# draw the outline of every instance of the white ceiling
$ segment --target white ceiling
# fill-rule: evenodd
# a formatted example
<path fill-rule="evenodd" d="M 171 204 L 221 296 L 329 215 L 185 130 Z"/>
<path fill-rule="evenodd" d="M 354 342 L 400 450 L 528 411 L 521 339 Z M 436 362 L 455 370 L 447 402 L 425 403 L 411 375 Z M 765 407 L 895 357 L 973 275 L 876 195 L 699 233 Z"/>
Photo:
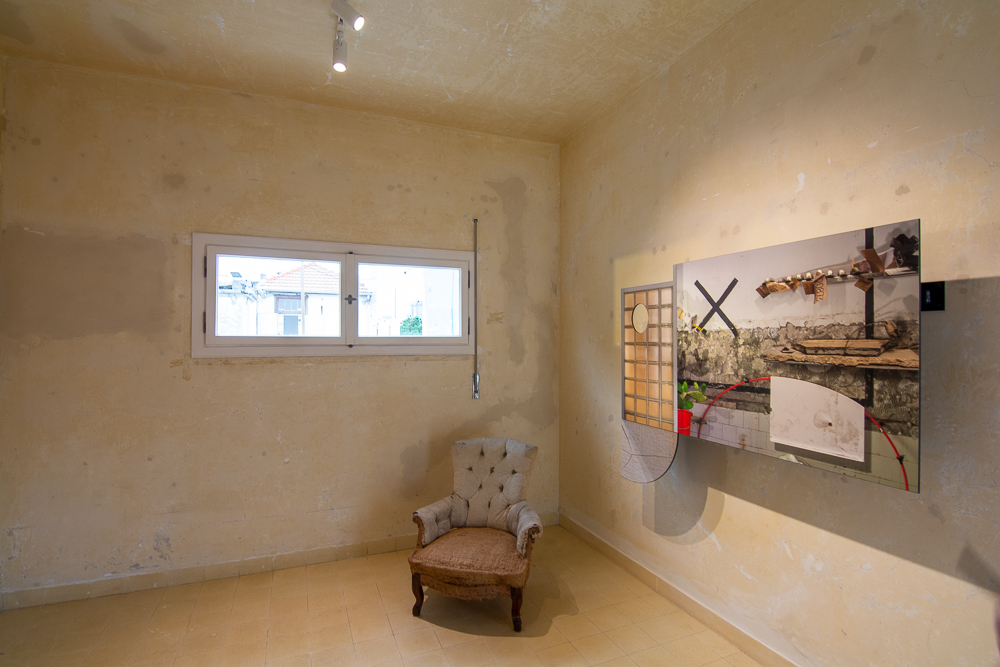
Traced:
<path fill-rule="evenodd" d="M 351 48 L 349 71 L 340 75 L 331 70 L 332 35 L 336 19 L 325 0 L 0 0 L 0 50 L 10 55 L 347 108 L 454 127 L 551 142 L 563 140 L 663 68 L 754 0 L 354 0 L 353 5 L 367 17 L 361 34 L 345 31 Z"/>

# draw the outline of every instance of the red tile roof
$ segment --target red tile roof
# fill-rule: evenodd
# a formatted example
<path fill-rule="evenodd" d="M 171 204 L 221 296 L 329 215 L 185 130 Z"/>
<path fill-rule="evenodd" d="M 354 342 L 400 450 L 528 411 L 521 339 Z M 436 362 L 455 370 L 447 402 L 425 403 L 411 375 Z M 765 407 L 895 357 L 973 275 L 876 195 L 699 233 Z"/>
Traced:
<path fill-rule="evenodd" d="M 306 293 L 318 293 L 339 294 L 340 286 L 339 274 L 333 273 L 319 266 L 314 262 L 310 262 L 299 268 L 293 269 L 279 274 L 262 282 L 258 287 L 269 292 L 280 292 L 297 293 L 301 291 L 303 284 L 301 272 L 304 267 L 304 287 Z"/>

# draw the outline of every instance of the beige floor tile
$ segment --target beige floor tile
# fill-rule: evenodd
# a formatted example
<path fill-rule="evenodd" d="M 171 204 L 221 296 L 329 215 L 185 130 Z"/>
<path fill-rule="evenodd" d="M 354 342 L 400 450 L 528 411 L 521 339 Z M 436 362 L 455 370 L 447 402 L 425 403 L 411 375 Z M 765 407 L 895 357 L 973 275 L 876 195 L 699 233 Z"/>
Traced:
<path fill-rule="evenodd" d="M 584 612 L 608 606 L 610 603 L 601 595 L 591 588 L 588 587 L 572 593 L 574 603 L 577 608 Z"/>
<path fill-rule="evenodd" d="M 85 649 L 56 655 L 46 655 L 36 662 L 31 663 L 33 667 L 80 667 L 89 654 L 90 649 Z"/>
<path fill-rule="evenodd" d="M 386 612 L 380 597 L 374 597 L 369 599 L 347 604 L 346 607 L 349 619 L 352 621 L 363 618 L 367 618 L 375 616 L 385 616 Z"/>
<path fill-rule="evenodd" d="M 291 568 L 279 570 L 275 570 L 272 574 L 272 586 L 276 587 L 292 585 L 299 583 L 304 583 L 307 579 L 307 569 L 305 565 L 301 567 Z"/>
<path fill-rule="evenodd" d="M 194 653 L 178 656 L 172 667 L 216 667 L 221 663 L 222 648 L 204 652 Z"/>
<path fill-rule="evenodd" d="M 603 632 L 628 625 L 632 623 L 629 619 L 616 608 L 611 605 L 586 612 L 585 615 Z"/>
<path fill-rule="evenodd" d="M 617 584 L 604 584 L 602 585 L 595 585 L 594 589 L 611 604 L 616 604 L 640 597 L 636 593 L 626 586 Z"/>
<path fill-rule="evenodd" d="M 311 612 L 308 617 L 308 625 L 310 629 L 336 625 L 345 625 L 349 623 L 349 619 L 345 608 L 329 608 L 331 609 L 319 610 L 314 613 Z"/>
<path fill-rule="evenodd" d="M 441 649 L 402 658 L 406 667 L 453 667 L 445 652 Z"/>
<path fill-rule="evenodd" d="M 525 636 L 525 641 L 536 653 L 541 650 L 564 643 L 568 643 L 568 639 L 553 625 L 549 625 L 536 634 L 529 635 Z"/>
<path fill-rule="evenodd" d="M 597 634 L 602 631 L 584 615 L 581 612 L 576 615 L 559 617 L 553 620 L 553 624 L 563 635 L 567 640 L 572 642 L 577 639 Z"/>
<path fill-rule="evenodd" d="M 428 622 L 420 617 L 414 617 L 410 611 L 398 612 L 389 614 L 388 618 L 394 634 L 403 634 L 426 628 L 428 628 Z"/>
<path fill-rule="evenodd" d="M 57 655 L 74 653 L 91 650 L 101 635 L 101 630 L 96 631 L 95 630 L 70 633 L 60 633 L 54 637 L 47 652 L 47 655 Z"/>
<path fill-rule="evenodd" d="M 628 655 L 651 648 L 659 644 L 638 626 L 633 625 L 630 625 L 611 630 L 605 633 L 624 653 Z"/>
<path fill-rule="evenodd" d="M 450 628 L 438 626 L 431 626 L 441 646 L 445 648 L 458 644 L 465 643 L 470 641 L 475 638 L 466 633 L 457 631 Z"/>
<path fill-rule="evenodd" d="M 707 628 L 684 611 L 677 611 L 667 615 L 670 619 L 678 625 L 692 634 L 696 634 L 707 630 Z"/>
<path fill-rule="evenodd" d="M 339 625 L 327 626 L 310 630 L 310 643 L 311 651 L 315 652 L 337 647 L 354 644 L 349 624 L 345 624 Z"/>
<path fill-rule="evenodd" d="M 226 645 L 222 650 L 220 665 L 223 667 L 241 667 L 245 665 L 253 665 L 264 664 L 266 657 L 266 640 L 255 640 L 233 645 Z"/>
<path fill-rule="evenodd" d="M 276 597 L 272 596 L 270 600 L 270 614 L 271 618 L 283 616 L 306 616 L 308 612 L 307 596 L 303 593 L 302 595 L 286 597 Z"/>
<path fill-rule="evenodd" d="M 231 623 L 227 628 L 227 633 L 225 643 L 226 645 L 247 643 L 251 643 L 256 641 L 265 642 L 267 638 L 268 622 L 266 619 L 259 619 L 241 623 Z"/>
<path fill-rule="evenodd" d="M 538 599 L 540 598 L 530 598 L 536 604 L 545 616 L 550 619 L 554 619 L 563 616 L 571 616 L 579 614 L 579 610 L 570 598 L 565 596 L 559 597 Z"/>
<path fill-rule="evenodd" d="M 718 660 L 721 656 L 706 645 L 693 636 L 689 636 L 664 644 L 669 652 L 678 658 L 688 667 L 699 667 L 708 663 Z"/>
<path fill-rule="evenodd" d="M 268 638 L 302 633 L 310 631 L 309 616 L 304 613 L 297 614 L 277 615 L 272 614 L 268 620 Z"/>
<path fill-rule="evenodd" d="M 656 593 L 654 590 L 637 579 L 633 577 L 631 580 L 626 583 L 627 587 L 641 597 L 645 597 Z"/>
<path fill-rule="evenodd" d="M 587 660 L 592 665 L 596 665 L 625 655 L 623 651 L 603 633 L 572 641 L 572 644 Z"/>
<path fill-rule="evenodd" d="M 235 602 L 230 615 L 230 623 L 239 624 L 255 620 L 268 618 L 270 611 L 269 598 L 264 598 L 251 601 L 239 601 Z"/>
<path fill-rule="evenodd" d="M 162 652 L 156 652 L 148 654 L 135 655 L 128 660 L 127 667 L 172 667 L 177 656 L 175 652 L 167 651 Z"/>
<path fill-rule="evenodd" d="M 597 667 L 636 667 L 636 663 L 628 656 L 623 656 L 621 657 L 601 664 Z"/>
<path fill-rule="evenodd" d="M 197 607 L 189 618 L 188 625 L 188 630 L 197 629 L 201 629 L 227 626 L 230 622 L 231 610 L 231 605 L 221 606 L 222 607 L 200 609 Z"/>
<path fill-rule="evenodd" d="M 745 654 L 741 652 L 739 652 L 724 658 L 734 667 L 761 667 L 760 663 Z"/>
<path fill-rule="evenodd" d="M 382 615 L 363 618 L 353 621 L 349 624 L 354 642 L 357 643 L 379 638 L 392 637 L 392 630 L 390 625 L 386 616 Z"/>
<path fill-rule="evenodd" d="M 308 654 L 298 654 L 296 655 L 290 656 L 273 660 L 268 660 L 266 663 L 266 667 L 311 667 L 311 656 Z"/>
<path fill-rule="evenodd" d="M 406 551 L 319 565 L 7 612 L 0 616 L 0 640 L 5 654 L 0 663 L 81 667 L 217 665 L 223 667 L 389 667 L 476 667 L 483 665 L 530 667 L 561 665 L 695 665 L 760 667 L 728 642 L 561 529 L 547 529 L 545 548 L 536 549 L 531 583 L 522 609 L 523 633 L 512 632 L 509 600 L 461 601 L 430 591 L 421 617 L 413 617 Z"/>
<path fill-rule="evenodd" d="M 647 602 L 639 598 L 635 598 L 630 600 L 616 604 L 615 607 L 633 622 L 637 623 L 663 615 Z"/>
<path fill-rule="evenodd" d="M 519 664 L 519 661 L 529 661 L 534 654 L 530 644 L 523 636 L 514 636 L 506 637 L 482 637 L 484 644 L 498 664 Z"/>
<path fill-rule="evenodd" d="M 713 650 L 722 657 L 726 657 L 739 652 L 738 648 L 711 630 L 704 631 L 693 636 Z"/>
<path fill-rule="evenodd" d="M 662 644 L 676 640 L 691 634 L 686 630 L 677 625 L 669 616 L 659 616 L 637 624 L 638 626 L 658 643 Z"/>
<path fill-rule="evenodd" d="M 211 628 L 187 630 L 182 637 L 179 655 L 183 655 L 206 652 L 207 651 L 221 650 L 224 644 L 226 635 L 226 627 L 215 627 Z"/>
<path fill-rule="evenodd" d="M 590 663 L 579 652 L 572 644 L 562 644 L 557 646 L 552 647 L 536 652 L 537 656 L 546 667 L 589 667 Z"/>
<path fill-rule="evenodd" d="M 310 654 L 309 634 L 305 631 L 297 634 L 268 638 L 266 650 L 266 659 L 267 663 L 277 660 L 297 655 Z"/>
<path fill-rule="evenodd" d="M 123 645 L 115 645 L 107 647 L 93 649 L 81 663 L 82 667 L 114 667 L 126 665 L 129 658 L 133 650 L 132 644 L 125 644 Z"/>
<path fill-rule="evenodd" d="M 635 653 L 630 656 L 635 663 L 640 667 L 687 667 L 683 662 L 662 646 L 657 646 Z"/>
<path fill-rule="evenodd" d="M 312 662 L 312 667 L 356 667 L 357 663 L 353 643 L 313 652 L 311 656 Z"/>
<path fill-rule="evenodd" d="M 402 662 L 394 639 L 390 636 L 355 643 L 354 646 L 358 667 L 371 667 L 395 661 Z"/>
<path fill-rule="evenodd" d="M 408 633 L 395 635 L 397 647 L 405 662 L 406 657 L 438 650 L 442 648 L 434 632 L 429 628 L 424 628 Z"/>
<path fill-rule="evenodd" d="M 641 598 L 663 614 L 668 614 L 680 610 L 679 607 L 662 596 L 654 593 L 653 595 L 648 595 Z"/>

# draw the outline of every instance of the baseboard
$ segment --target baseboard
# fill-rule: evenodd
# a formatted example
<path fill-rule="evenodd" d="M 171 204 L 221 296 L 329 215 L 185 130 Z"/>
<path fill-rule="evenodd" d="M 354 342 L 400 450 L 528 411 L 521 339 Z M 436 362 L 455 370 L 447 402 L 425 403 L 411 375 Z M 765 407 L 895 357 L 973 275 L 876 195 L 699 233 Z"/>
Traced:
<path fill-rule="evenodd" d="M 417 535 L 413 534 L 373 540 L 355 544 L 313 549 L 202 566 L 116 576 L 71 584 L 0 592 L 0 610 L 5 610 L 100 597 L 250 574 L 286 569 L 407 549 L 415 547 Z"/>
<path fill-rule="evenodd" d="M 646 585 L 731 643 L 765 667 L 796 667 L 793 663 L 705 607 L 671 584 L 662 579 L 599 537 L 565 515 L 560 513 L 560 525 L 574 535 Z"/>

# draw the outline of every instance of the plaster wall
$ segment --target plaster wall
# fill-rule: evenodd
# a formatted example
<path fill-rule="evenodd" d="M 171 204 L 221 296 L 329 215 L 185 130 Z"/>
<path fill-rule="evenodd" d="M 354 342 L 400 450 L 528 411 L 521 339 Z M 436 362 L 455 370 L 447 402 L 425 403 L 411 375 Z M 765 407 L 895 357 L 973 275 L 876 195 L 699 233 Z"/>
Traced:
<path fill-rule="evenodd" d="M 540 446 L 528 497 L 543 517 L 554 522 L 557 508 L 558 147 L 291 102 L 14 59 L 9 62 L 6 81 L 0 272 L 0 524 L 0 590 L 11 591 L 202 566 L 367 542 L 394 548 L 395 538 L 415 534 L 411 512 L 451 493 L 451 441 L 472 436 L 509 436 Z M 480 332 L 482 400 L 471 400 L 472 356 L 192 360 L 190 356 L 190 235 L 194 231 L 462 250 L 472 249 L 472 217 L 480 218 Z"/>
<path fill-rule="evenodd" d="M 609 112 L 562 144 L 561 157 L 560 511 L 721 616 L 794 662 L 802 665 L 996 664 L 992 616 L 1000 562 L 996 555 L 1000 416 L 998 411 L 1000 222 L 996 202 L 1000 160 L 1000 42 L 1000 10 L 995 3 L 883 1 L 827 3 L 816 0 L 761 0 L 742 12 Z M 655 484 L 638 485 L 621 478 L 619 295 L 621 288 L 670 280 L 675 263 L 916 218 L 922 219 L 923 280 L 948 280 L 948 311 L 923 314 L 921 493 L 916 495 L 707 442 L 682 439 L 672 469 Z"/>

